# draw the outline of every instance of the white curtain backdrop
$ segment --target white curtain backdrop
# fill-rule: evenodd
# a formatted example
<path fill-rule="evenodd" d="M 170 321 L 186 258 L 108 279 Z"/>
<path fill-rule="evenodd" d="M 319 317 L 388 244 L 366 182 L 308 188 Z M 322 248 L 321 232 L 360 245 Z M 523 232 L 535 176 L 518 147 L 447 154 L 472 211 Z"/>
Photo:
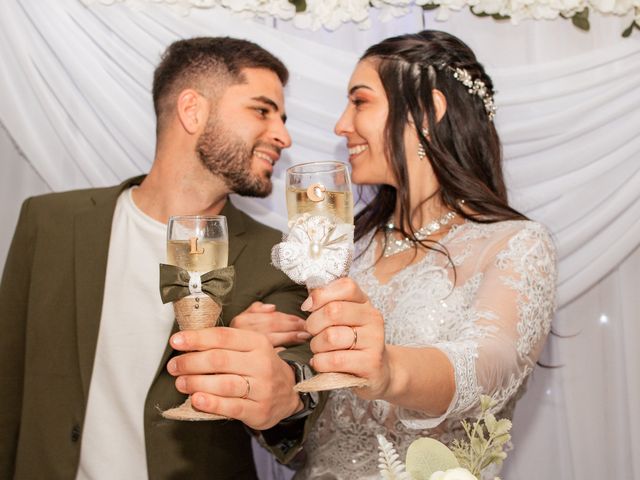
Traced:
<path fill-rule="evenodd" d="M 193 9 L 188 16 L 158 3 L 86 7 L 77 0 L 6 0 L 0 4 L 0 219 L 4 226 L 0 235 L 0 262 L 4 261 L 21 201 L 31 194 L 113 184 L 149 169 L 154 149 L 154 120 L 150 95 L 152 71 L 166 45 L 177 38 L 201 35 L 228 35 L 252 39 L 281 57 L 292 73 L 286 97 L 289 128 L 295 144 L 276 166 L 274 195 L 264 200 L 233 199 L 235 203 L 263 222 L 282 228 L 286 222 L 283 188 L 283 170 L 296 162 L 347 157 L 343 143 L 331 131 L 346 101 L 346 87 L 351 70 L 365 47 L 390 35 L 436 27 L 459 36 L 473 48 L 497 84 L 497 126 L 504 142 L 505 165 L 512 202 L 529 216 L 550 226 L 558 246 L 560 263 L 559 306 L 555 329 L 568 338 L 551 338 L 542 360 L 561 368 L 538 369 L 515 414 L 514 445 L 504 473 L 504 479 L 541 479 L 640 478 L 640 355 L 633 341 L 640 337 L 640 302 L 638 292 L 640 261 L 640 33 L 626 39 L 619 37 L 631 18 L 594 17 L 590 33 L 578 31 L 568 21 L 526 22 L 516 26 L 460 12 L 445 22 L 434 22 L 434 14 L 416 9 L 409 15 L 384 24 L 373 18 L 373 29 L 361 32 L 349 24 L 334 32 L 300 31 L 287 22 L 245 20 L 219 9 Z"/>

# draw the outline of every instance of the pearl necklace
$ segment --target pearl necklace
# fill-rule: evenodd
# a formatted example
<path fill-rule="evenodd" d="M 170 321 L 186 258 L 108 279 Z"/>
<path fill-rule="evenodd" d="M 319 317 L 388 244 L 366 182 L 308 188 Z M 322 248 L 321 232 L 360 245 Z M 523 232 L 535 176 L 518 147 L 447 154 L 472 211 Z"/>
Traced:
<path fill-rule="evenodd" d="M 383 254 L 385 258 L 402 252 L 414 246 L 416 242 L 412 239 L 406 237 L 402 239 L 395 239 L 393 236 L 394 224 L 390 222 L 385 227 L 385 246 Z M 439 219 L 433 220 L 415 232 L 415 238 L 420 241 L 424 240 L 429 236 L 435 233 L 448 224 L 456 215 L 454 211 L 449 211 Z"/>

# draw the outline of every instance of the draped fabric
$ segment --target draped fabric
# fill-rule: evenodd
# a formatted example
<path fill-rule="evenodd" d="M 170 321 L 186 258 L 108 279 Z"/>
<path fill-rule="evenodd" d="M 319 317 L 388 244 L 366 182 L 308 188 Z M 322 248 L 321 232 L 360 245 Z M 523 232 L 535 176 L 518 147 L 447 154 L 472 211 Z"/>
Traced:
<path fill-rule="evenodd" d="M 424 25 L 457 34 L 474 49 L 496 83 L 497 126 L 503 140 L 506 176 L 513 205 L 550 228 L 559 249 L 559 312 L 555 322 L 558 332 L 575 336 L 551 339 L 544 358 L 548 363 L 563 363 L 564 367 L 552 371 L 537 369 L 528 394 L 516 410 L 515 449 L 504 478 L 632 478 L 640 474 L 640 418 L 635 406 L 640 404 L 639 359 L 631 341 L 638 336 L 639 300 L 632 287 L 638 284 L 640 233 L 640 34 L 624 39 L 619 35 L 631 19 L 594 16 L 590 33 L 579 32 L 567 22 L 524 22 L 517 26 L 460 13 L 443 23 L 434 23 L 435 13 L 414 9 L 412 14 L 384 24 L 374 18 L 372 30 L 362 31 L 346 26 L 335 32 L 306 32 L 280 21 L 243 19 L 220 9 L 194 9 L 187 15 L 166 5 L 139 1 L 137 10 L 123 4 L 85 6 L 77 0 L 42 1 L 10 0 L 0 3 L 0 208 L 0 220 L 6 225 L 0 238 L 0 258 L 4 258 L 20 203 L 29 194 L 111 184 L 148 170 L 153 159 L 155 126 L 150 91 L 153 69 L 166 45 L 177 38 L 201 35 L 228 35 L 251 39 L 277 54 L 292 71 L 286 93 L 288 124 L 294 143 L 275 167 L 273 196 L 265 200 L 234 198 L 234 203 L 267 224 L 283 228 L 286 222 L 283 182 L 285 167 L 304 161 L 347 158 L 344 143 L 331 130 L 346 102 L 346 87 L 351 70 L 365 47 L 389 35 L 420 30 Z M 551 462 L 540 464 L 541 454 Z"/>
<path fill-rule="evenodd" d="M 278 53 L 293 72 L 287 95 L 287 106 L 294 145 L 276 170 L 276 195 L 265 201 L 240 202 L 250 211 L 281 227 L 286 223 L 281 191 L 284 168 L 295 161 L 345 157 L 343 142 L 332 133 L 332 126 L 344 105 L 345 87 L 358 53 L 325 45 L 235 17 L 222 10 L 193 10 L 189 16 L 178 15 L 168 7 L 152 6 L 136 12 L 122 6 L 88 8 L 73 0 L 62 2 L 9 1 L 2 6 L 0 54 L 4 62 L 0 84 L 7 93 L 0 98 L 0 120 L 36 170 L 53 190 L 112 184 L 149 169 L 154 147 L 154 120 L 149 93 L 153 68 L 166 44 L 179 37 L 198 35 L 235 35 L 249 38 Z M 563 305 L 587 290 L 630 253 L 640 238 L 640 41 L 635 37 L 604 48 L 588 50 L 579 55 L 531 65 L 505 66 L 497 51 L 485 60 L 497 86 L 498 126 L 504 142 L 507 175 L 514 205 L 551 228 L 557 237 L 560 260 L 559 304 Z M 474 46 L 474 35 L 468 31 L 462 36 Z M 477 27 L 498 27 L 488 21 Z M 487 45 L 480 42 L 479 56 Z"/>

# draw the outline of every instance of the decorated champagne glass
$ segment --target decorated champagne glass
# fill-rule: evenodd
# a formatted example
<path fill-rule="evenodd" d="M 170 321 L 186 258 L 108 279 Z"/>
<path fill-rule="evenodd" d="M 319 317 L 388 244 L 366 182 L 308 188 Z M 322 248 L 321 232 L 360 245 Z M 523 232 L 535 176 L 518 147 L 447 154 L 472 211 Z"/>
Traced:
<path fill-rule="evenodd" d="M 274 265 L 284 271 L 290 278 L 298 283 L 305 284 L 309 290 L 322 287 L 331 281 L 347 275 L 352 261 L 353 253 L 353 199 L 349 171 L 346 164 L 334 161 L 299 164 L 291 167 L 286 171 L 286 196 L 289 232 L 283 242 L 274 247 L 272 257 Z M 338 372 L 316 374 L 313 378 L 297 383 L 295 390 L 301 392 L 319 391 L 362 386 L 366 385 L 366 380 L 349 374 Z M 354 346 L 356 334 L 354 330 Z"/>
<path fill-rule="evenodd" d="M 290 167 L 286 172 L 286 198 L 288 217 L 290 223 L 295 221 L 304 214 L 315 215 L 321 215 L 339 223 L 353 225 L 353 198 L 349 171 L 344 163 L 333 161 L 326 161 L 301 164 Z"/>
<path fill-rule="evenodd" d="M 176 317 L 180 330 L 194 330 L 216 326 L 221 317 L 223 299 L 231 289 L 233 278 L 233 267 L 227 267 L 228 257 L 228 235 L 226 216 L 170 216 L 167 231 L 167 265 L 161 265 L 161 293 L 164 304 L 172 300 Z M 193 408 L 189 396 L 182 405 L 162 412 L 163 417 L 176 420 L 214 420 L 227 419 L 222 416 L 199 411 Z"/>

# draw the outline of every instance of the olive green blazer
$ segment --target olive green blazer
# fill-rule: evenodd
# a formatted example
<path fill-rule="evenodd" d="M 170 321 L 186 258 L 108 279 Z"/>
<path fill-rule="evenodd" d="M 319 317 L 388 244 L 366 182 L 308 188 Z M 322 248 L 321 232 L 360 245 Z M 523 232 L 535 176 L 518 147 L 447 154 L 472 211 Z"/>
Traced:
<path fill-rule="evenodd" d="M 115 187 L 57 193 L 31 198 L 24 202 L 0 286 L 0 479 L 74 479 L 79 464 L 82 430 L 98 335 L 112 219 L 117 198 L 124 189 L 141 182 L 144 177 L 137 177 Z M 249 432 L 241 422 L 179 422 L 162 419 L 158 411 L 181 403 L 184 398 L 175 388 L 173 378 L 166 371 L 166 363 L 174 353 L 168 345 L 146 398 L 144 420 L 148 470 L 150 479 L 256 479 L 251 452 Z M 227 216 L 229 231 L 229 264 L 236 267 L 236 285 L 224 312 L 225 324 L 256 300 L 276 304 L 281 312 L 300 314 L 299 306 L 307 292 L 270 265 L 270 248 L 282 238 L 280 233 L 253 220 L 227 202 L 222 214 Z M 274 453 L 286 461 L 299 449 L 300 438 L 288 438 L 274 447 Z M 311 352 L 306 345 L 282 352 L 284 358 L 307 361 Z M 304 426 L 305 435 L 313 421 L 311 417 Z"/>

